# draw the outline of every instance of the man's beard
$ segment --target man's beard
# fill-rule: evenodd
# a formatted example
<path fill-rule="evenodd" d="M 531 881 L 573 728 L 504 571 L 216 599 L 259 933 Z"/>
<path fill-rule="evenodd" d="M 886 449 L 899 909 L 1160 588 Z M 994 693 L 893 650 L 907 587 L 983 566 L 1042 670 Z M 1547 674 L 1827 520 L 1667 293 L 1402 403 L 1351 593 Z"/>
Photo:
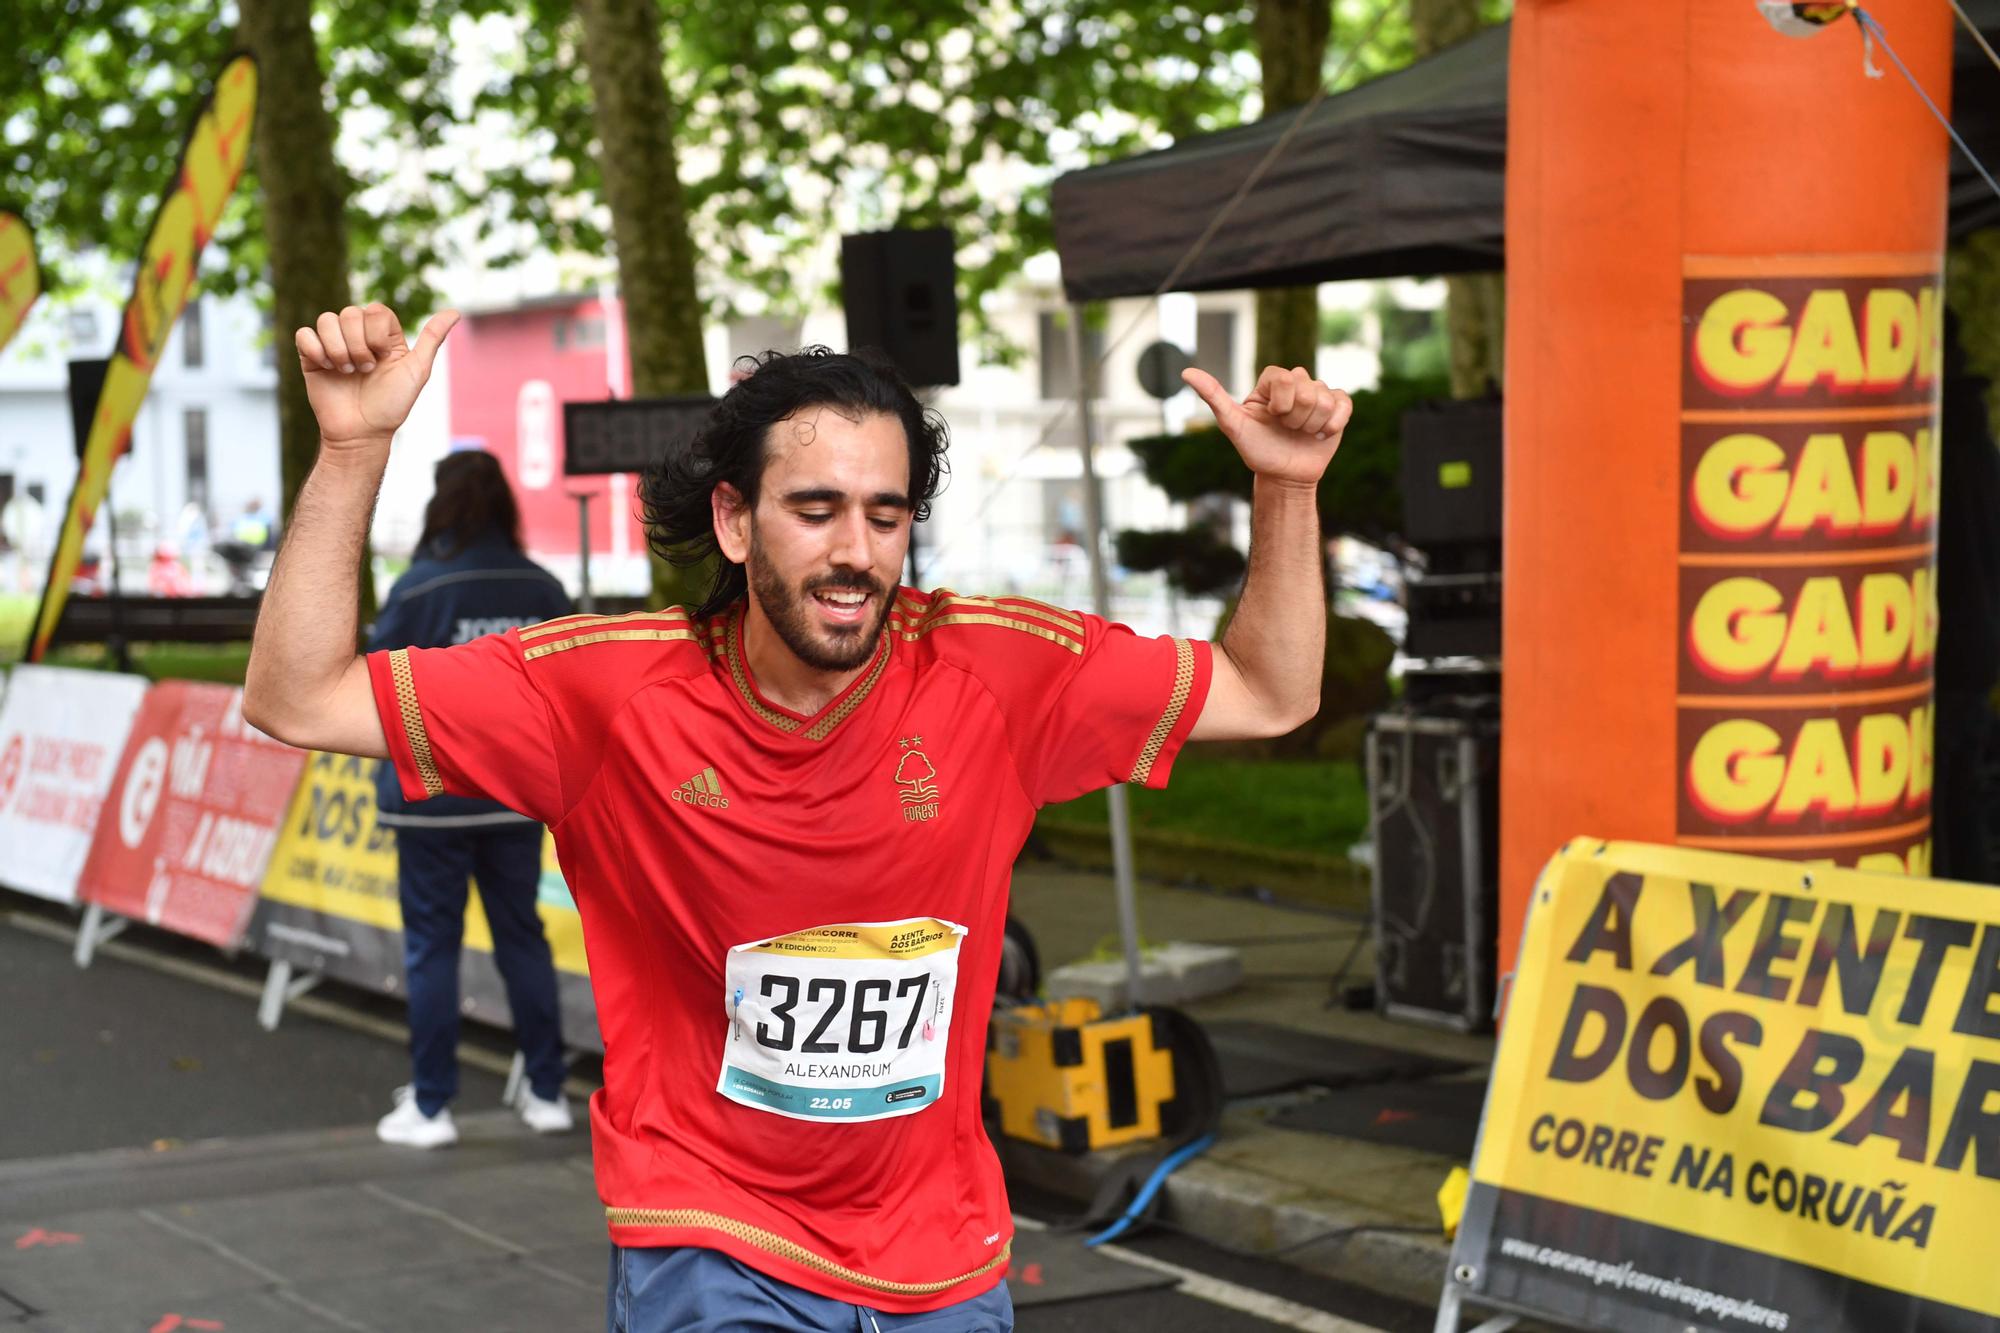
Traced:
<path fill-rule="evenodd" d="M 796 590 L 787 585 L 752 534 L 748 565 L 748 580 L 765 615 L 786 647 L 806 665 L 820 671 L 848 671 L 859 667 L 870 659 L 894 602 L 871 577 L 859 570 L 837 571 L 815 578 Z M 878 597 L 879 608 L 871 623 L 835 627 L 830 631 L 814 623 L 813 593 L 825 589 L 847 589 Z"/>

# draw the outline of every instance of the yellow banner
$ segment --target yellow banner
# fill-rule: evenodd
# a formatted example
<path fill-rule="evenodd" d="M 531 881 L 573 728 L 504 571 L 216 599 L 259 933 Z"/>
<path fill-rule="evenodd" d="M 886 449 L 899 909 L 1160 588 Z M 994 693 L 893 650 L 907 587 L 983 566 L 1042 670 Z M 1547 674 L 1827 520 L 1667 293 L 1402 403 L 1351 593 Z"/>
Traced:
<path fill-rule="evenodd" d="M 398 892 L 398 865 L 394 831 L 376 821 L 375 761 L 314 752 L 295 794 L 260 893 L 267 900 L 399 934 L 402 928 Z M 588 976 L 581 922 L 556 865 L 552 840 L 545 833 L 538 909 L 558 970 Z M 477 894 L 468 896 L 464 947 L 491 954 L 491 931 Z"/>
<path fill-rule="evenodd" d="M 40 294 L 40 277 L 34 251 L 32 233 L 20 218 L 10 213 L 0 212 L 0 349 L 4 349 L 25 321 L 27 312 Z"/>
<path fill-rule="evenodd" d="M 2000 1212 L 2000 890 L 1699 851 L 1577 840 L 1551 861 L 1535 890 L 1473 1175 L 1478 1183 L 1651 1224 L 2000 1318 L 2000 1274 L 1992 1231 Z"/>
<path fill-rule="evenodd" d="M 956 950 L 964 928 L 932 918 L 912 918 L 895 922 L 834 925 L 811 928 L 743 948 L 741 952 L 876 961 L 898 961 Z"/>
<path fill-rule="evenodd" d="M 27 648 L 27 660 L 40 661 L 62 613 L 87 532 L 107 492 L 113 465 L 129 448 L 131 430 L 171 328 L 192 295 L 198 259 L 242 173 L 248 151 L 256 104 L 257 74 L 253 58 L 239 54 L 224 69 L 185 146 L 175 179 L 161 206 L 141 254 L 115 352 L 110 359 L 40 607 Z"/>

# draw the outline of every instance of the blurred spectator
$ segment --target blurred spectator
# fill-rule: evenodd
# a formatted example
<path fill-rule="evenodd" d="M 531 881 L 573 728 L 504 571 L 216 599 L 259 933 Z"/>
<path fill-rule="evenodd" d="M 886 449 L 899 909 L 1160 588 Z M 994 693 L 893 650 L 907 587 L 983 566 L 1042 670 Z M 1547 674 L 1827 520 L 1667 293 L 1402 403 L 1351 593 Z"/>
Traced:
<path fill-rule="evenodd" d="M 396 1108 L 377 1125 L 382 1140 L 414 1147 L 440 1147 L 458 1138 L 448 1107 L 458 1088 L 459 963 L 469 879 L 477 880 L 527 1076 L 516 1110 L 539 1133 L 571 1129 L 552 955 L 537 911 L 543 826 L 494 802 L 446 795 L 414 802 L 405 799 L 391 765 L 378 769 L 377 796 L 381 822 L 396 829 L 414 1081 L 396 1092 Z M 500 463 L 482 450 L 450 453 L 436 465 L 436 484 L 411 566 L 392 588 L 369 635 L 370 650 L 448 646 L 567 614 L 572 606 L 558 581 L 522 553 L 518 507 Z"/>
<path fill-rule="evenodd" d="M 155 597 L 178 597 L 195 595 L 196 589 L 187 570 L 179 558 L 176 547 L 170 543 L 162 543 L 156 547 L 148 571 L 148 592 Z"/>
<path fill-rule="evenodd" d="M 271 549 L 274 544 L 274 528 L 262 509 L 261 500 L 253 496 L 246 504 L 243 512 L 232 526 L 231 539 L 253 550 Z"/>

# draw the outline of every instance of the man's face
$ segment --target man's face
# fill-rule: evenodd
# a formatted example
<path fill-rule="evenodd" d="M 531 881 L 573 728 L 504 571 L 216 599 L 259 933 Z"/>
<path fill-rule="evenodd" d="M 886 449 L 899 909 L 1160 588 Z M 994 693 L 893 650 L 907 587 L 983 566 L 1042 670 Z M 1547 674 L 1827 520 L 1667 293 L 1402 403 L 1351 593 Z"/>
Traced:
<path fill-rule="evenodd" d="M 766 444 L 766 463 L 755 511 L 737 510 L 725 520 L 724 556 L 746 563 L 751 597 L 791 652 L 809 666 L 829 673 L 854 669 L 869 660 L 891 607 L 907 553 L 911 518 L 908 444 L 899 420 L 883 413 L 851 419 L 832 407 L 812 407 L 771 427 Z"/>

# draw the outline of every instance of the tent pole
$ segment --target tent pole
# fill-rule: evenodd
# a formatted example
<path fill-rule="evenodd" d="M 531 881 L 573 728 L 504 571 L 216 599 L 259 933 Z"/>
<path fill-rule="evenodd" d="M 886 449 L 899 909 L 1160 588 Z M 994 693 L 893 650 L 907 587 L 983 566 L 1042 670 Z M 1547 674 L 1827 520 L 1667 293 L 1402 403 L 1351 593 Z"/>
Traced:
<path fill-rule="evenodd" d="M 1104 519 L 1101 490 L 1094 468 L 1094 422 L 1091 399 L 1090 368 L 1086 363 L 1082 333 L 1085 307 L 1074 303 L 1070 309 L 1069 336 L 1080 425 L 1080 458 L 1085 497 L 1086 546 L 1090 566 L 1094 612 L 1107 620 L 1112 618 L 1108 573 L 1104 555 Z M 1107 789 L 1111 843 L 1121 939 L 1127 974 L 1126 1005 L 1133 1008 L 1144 1002 L 1127 789 L 1122 783 Z"/>

